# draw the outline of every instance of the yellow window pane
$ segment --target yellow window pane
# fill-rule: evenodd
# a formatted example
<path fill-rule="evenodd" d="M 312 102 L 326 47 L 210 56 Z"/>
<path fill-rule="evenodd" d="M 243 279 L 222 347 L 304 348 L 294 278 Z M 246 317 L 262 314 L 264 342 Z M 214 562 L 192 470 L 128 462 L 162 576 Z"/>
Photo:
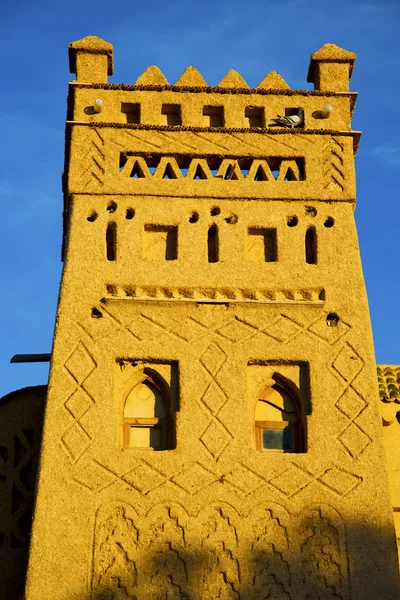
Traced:
<path fill-rule="evenodd" d="M 161 448 L 161 429 L 157 427 L 145 427 L 131 426 L 129 430 L 129 436 L 128 447 L 135 448 L 152 448 L 157 449 Z"/>
<path fill-rule="evenodd" d="M 131 418 L 166 418 L 166 408 L 164 400 L 159 390 L 149 381 L 144 381 L 135 386 L 128 396 L 126 402 L 124 410 L 124 417 Z"/>
<path fill-rule="evenodd" d="M 287 392 L 278 386 L 272 386 L 267 388 L 261 393 L 260 398 L 256 405 L 255 420 L 263 421 L 297 421 L 298 419 L 295 403 Z"/>
<path fill-rule="evenodd" d="M 129 432 L 129 437 L 128 446 L 132 448 L 143 448 L 150 447 L 150 435 L 151 427 L 130 427 Z"/>
<path fill-rule="evenodd" d="M 282 410 L 266 402 L 259 400 L 256 407 L 255 420 L 258 421 L 281 421 L 285 420 L 282 415 Z"/>

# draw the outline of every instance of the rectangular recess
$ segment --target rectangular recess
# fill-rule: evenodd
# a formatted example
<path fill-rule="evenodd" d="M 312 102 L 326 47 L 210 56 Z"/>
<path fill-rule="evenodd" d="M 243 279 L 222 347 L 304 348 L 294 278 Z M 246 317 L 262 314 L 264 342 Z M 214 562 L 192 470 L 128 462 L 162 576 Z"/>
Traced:
<path fill-rule="evenodd" d="M 176 126 L 182 125 L 181 110 L 181 106 L 178 104 L 163 104 L 161 110 L 162 120 L 163 125 Z"/>
<path fill-rule="evenodd" d="M 140 124 L 140 103 L 130 103 L 122 102 L 121 105 L 121 112 L 126 115 L 126 122 L 129 123 Z"/>
<path fill-rule="evenodd" d="M 208 105 L 203 107 L 203 126 L 216 128 L 224 126 L 224 106 L 212 106 Z"/>
<path fill-rule="evenodd" d="M 147 224 L 144 228 L 143 251 L 143 256 L 144 260 L 153 261 L 169 261 L 177 259 L 177 242 L 178 230 L 176 226 L 166 226 Z"/>
<path fill-rule="evenodd" d="M 264 107 L 249 106 L 245 108 L 245 117 L 249 128 L 261 128 L 265 127 L 265 111 Z"/>
<path fill-rule="evenodd" d="M 292 116 L 297 115 L 299 108 L 300 107 L 287 107 L 289 108 L 285 108 L 285 116 Z"/>
<path fill-rule="evenodd" d="M 248 233 L 245 248 L 246 260 L 253 262 L 277 262 L 277 230 L 274 228 L 262 228 L 254 227 L 248 229 Z"/>
<path fill-rule="evenodd" d="M 292 116 L 297 115 L 300 107 L 287 107 L 289 108 L 285 108 L 285 116 Z M 305 112 L 303 108 L 303 124 L 300 126 L 303 127 L 305 126 Z"/>

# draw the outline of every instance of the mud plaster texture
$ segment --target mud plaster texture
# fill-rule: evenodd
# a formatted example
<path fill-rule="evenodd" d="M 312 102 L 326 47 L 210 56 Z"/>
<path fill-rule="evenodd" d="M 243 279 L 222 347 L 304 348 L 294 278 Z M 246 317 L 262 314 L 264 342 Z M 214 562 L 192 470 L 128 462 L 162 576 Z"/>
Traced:
<path fill-rule="evenodd" d="M 329 44 L 312 56 L 309 75 L 316 91 L 294 91 L 273 71 L 253 90 L 232 70 L 214 89 L 191 67 L 172 87 L 156 67 L 151 67 L 132 85 L 109 85 L 106 76 L 112 72 L 112 45 L 92 36 L 70 45 L 70 61 L 78 80 L 70 84 L 66 137 L 64 267 L 54 339 L 26 593 L 27 600 L 151 599 L 319 599 L 354 600 L 399 598 L 396 541 L 380 415 L 370 319 L 354 219 L 355 197 L 354 154 L 360 134 L 350 128 L 355 95 L 347 90 L 355 55 Z M 294 441 L 287 451 L 268 449 L 269 430 L 280 430 L 275 414 L 288 423 Z M 294 130 L 272 126 L 273 117 L 294 113 L 302 106 L 305 122 Z M 152 415 L 137 407 L 147 395 L 155 398 Z M 266 402 L 272 393 L 284 399 L 281 409 Z"/>

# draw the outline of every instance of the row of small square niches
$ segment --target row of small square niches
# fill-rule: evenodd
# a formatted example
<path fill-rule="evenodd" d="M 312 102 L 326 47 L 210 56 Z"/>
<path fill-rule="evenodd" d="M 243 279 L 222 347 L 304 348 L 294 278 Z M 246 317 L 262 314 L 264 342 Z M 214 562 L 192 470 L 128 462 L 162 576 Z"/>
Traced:
<path fill-rule="evenodd" d="M 202 112 L 202 120 L 199 126 L 218 128 L 226 127 L 224 106 L 204 105 Z M 182 112 L 180 104 L 162 104 L 161 109 L 161 124 L 169 126 L 186 126 L 182 119 Z M 245 126 L 251 128 L 263 128 L 268 125 L 264 107 L 256 106 L 247 106 L 244 110 L 244 115 Z M 141 124 L 141 108 L 139 103 L 121 103 L 121 111 L 126 117 L 126 123 Z M 284 109 L 284 116 L 296 115 L 298 111 L 298 108 L 288 108 Z"/>
<path fill-rule="evenodd" d="M 297 115 L 302 117 L 296 126 L 305 127 L 308 120 L 310 126 L 314 120 L 320 129 L 321 119 L 325 120 L 331 116 L 332 106 L 321 104 L 321 110 L 310 111 L 308 119 L 307 112 L 303 107 L 297 106 L 274 108 L 269 116 L 265 106 L 239 106 L 235 109 L 230 105 L 229 110 L 229 116 L 226 112 L 227 107 L 220 105 L 206 105 L 193 107 L 191 111 L 183 110 L 183 104 L 173 103 L 164 103 L 156 108 L 153 103 L 150 111 L 148 105 L 143 112 L 141 102 L 121 102 L 120 109 L 121 121 L 128 124 L 159 125 L 174 127 L 187 126 L 195 126 L 211 128 L 235 127 L 252 128 L 260 128 L 282 126 L 280 122 L 273 122 L 280 117 L 289 117 Z M 98 114 L 99 118 L 107 119 L 108 113 L 106 102 L 99 98 L 92 105 L 85 108 L 85 113 L 92 116 Z M 158 119 L 154 111 L 160 111 Z M 113 110 L 113 118 L 117 118 Z M 333 126 L 329 122 L 329 127 Z"/>

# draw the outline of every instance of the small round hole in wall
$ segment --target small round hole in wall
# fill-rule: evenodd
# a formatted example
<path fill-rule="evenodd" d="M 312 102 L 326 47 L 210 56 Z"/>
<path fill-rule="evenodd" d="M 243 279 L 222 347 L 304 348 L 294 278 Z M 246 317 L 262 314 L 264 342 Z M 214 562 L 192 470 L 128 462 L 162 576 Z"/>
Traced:
<path fill-rule="evenodd" d="M 233 214 L 231 215 L 225 219 L 226 223 L 231 224 L 236 224 L 238 221 L 238 216 L 235 214 Z"/>
<path fill-rule="evenodd" d="M 211 216 L 218 216 L 220 214 L 221 210 L 219 207 L 213 207 L 210 212 Z"/>
<path fill-rule="evenodd" d="M 329 313 L 326 318 L 326 323 L 328 327 L 336 327 L 338 324 L 340 319 L 338 315 L 335 313 Z"/>
<path fill-rule="evenodd" d="M 92 308 L 91 313 L 92 318 L 102 318 L 102 313 L 96 308 Z"/>
<path fill-rule="evenodd" d="M 110 202 L 107 207 L 106 209 L 108 213 L 113 213 L 115 212 L 117 208 L 117 204 L 114 202 Z"/>
<path fill-rule="evenodd" d="M 324 223 L 324 226 L 328 228 L 333 227 L 334 223 L 334 218 L 332 217 L 327 217 Z"/>
<path fill-rule="evenodd" d="M 314 207 L 310 206 L 306 206 L 305 209 L 305 214 L 310 216 L 315 217 L 317 215 L 317 211 Z"/>
<path fill-rule="evenodd" d="M 189 222 L 192 223 L 197 223 L 199 219 L 199 214 L 197 212 L 193 212 L 191 216 L 189 218 Z"/>
<path fill-rule="evenodd" d="M 92 222 L 93 222 L 97 219 L 98 215 L 96 212 L 92 212 L 91 215 L 90 214 L 87 218 L 87 221 Z"/>
<path fill-rule="evenodd" d="M 289 216 L 287 219 L 287 224 L 290 228 L 291 227 L 297 226 L 298 222 L 298 217 L 296 216 Z"/>
<path fill-rule="evenodd" d="M 126 211 L 125 219 L 130 220 L 135 216 L 135 210 L 131 208 L 128 208 Z"/>

